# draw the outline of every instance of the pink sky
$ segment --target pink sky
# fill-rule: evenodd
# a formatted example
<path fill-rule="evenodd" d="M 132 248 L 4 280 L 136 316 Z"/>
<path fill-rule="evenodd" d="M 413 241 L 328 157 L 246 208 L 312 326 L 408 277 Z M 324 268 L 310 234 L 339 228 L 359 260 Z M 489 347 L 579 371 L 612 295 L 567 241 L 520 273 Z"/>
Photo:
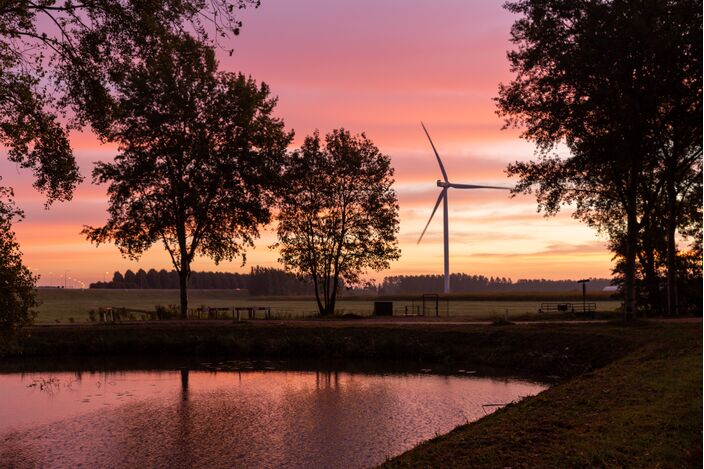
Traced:
<path fill-rule="evenodd" d="M 439 0 L 435 2 L 350 0 L 341 1 L 309 0 L 298 1 L 264 0 L 260 9 L 244 11 L 242 34 L 225 45 L 236 50 L 231 58 L 222 53 L 221 69 L 241 71 L 269 84 L 279 101 L 277 113 L 296 134 L 295 145 L 316 128 L 325 133 L 338 126 L 365 133 L 392 159 L 400 205 L 402 259 L 374 278 L 397 274 L 442 273 L 442 211 L 438 211 L 421 245 L 415 244 L 439 193 L 434 181 L 442 176 L 419 122 L 425 121 L 453 182 L 512 185 L 502 172 L 509 161 L 532 158 L 534 147 L 518 138 L 518 131 L 500 131 L 502 123 L 493 110 L 498 83 L 511 80 L 505 53 L 510 47 L 509 32 L 514 17 L 501 8 L 502 1 Z M 580 278 L 588 276 L 609 277 L 611 261 L 603 239 L 565 213 L 547 219 L 536 213 L 535 200 L 527 196 L 511 199 L 502 191 L 450 191 L 450 271 L 518 278 Z M 17 201 L 28 217 L 15 227 L 27 264 L 43 277 L 40 284 L 58 283 L 67 269 L 69 277 L 88 283 L 128 268 L 171 268 L 168 255 L 156 246 L 138 263 L 123 259 L 113 245 L 94 247 L 78 234 L 84 224 L 100 224 L 105 218 L 105 187 L 91 186 L 88 176 L 72 201 L 44 210 L 42 197 L 31 189 L 31 177 L 2 158 L 0 169 L 4 184 L 15 187 Z M 266 228 L 243 268 L 240 261 L 215 266 L 208 259 L 197 259 L 194 270 L 248 271 L 251 265 L 277 266 L 277 254 L 266 247 L 275 241 L 271 228 Z M 89 175 L 93 161 L 111 159 L 115 149 L 99 145 L 87 131 L 71 138 L 83 173 Z"/>

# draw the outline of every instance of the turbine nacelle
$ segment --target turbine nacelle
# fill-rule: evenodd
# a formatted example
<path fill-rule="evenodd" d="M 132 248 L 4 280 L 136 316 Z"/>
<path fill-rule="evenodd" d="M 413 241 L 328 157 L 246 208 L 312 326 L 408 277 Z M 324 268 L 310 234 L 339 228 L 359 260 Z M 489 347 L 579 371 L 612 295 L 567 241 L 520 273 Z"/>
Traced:
<path fill-rule="evenodd" d="M 436 185 L 444 189 L 448 188 L 465 189 L 492 189 L 507 190 L 511 190 L 510 188 L 497 186 L 491 186 L 468 184 L 456 183 L 452 183 L 447 181 L 437 180 Z"/>

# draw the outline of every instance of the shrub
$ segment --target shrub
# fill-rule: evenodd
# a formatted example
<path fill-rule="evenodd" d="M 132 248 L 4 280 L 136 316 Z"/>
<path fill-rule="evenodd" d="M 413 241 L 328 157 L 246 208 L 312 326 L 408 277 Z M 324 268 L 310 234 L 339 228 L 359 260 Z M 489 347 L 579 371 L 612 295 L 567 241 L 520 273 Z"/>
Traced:
<path fill-rule="evenodd" d="M 152 315 L 152 319 L 157 320 L 165 320 L 172 319 L 178 317 L 180 312 L 179 308 L 175 305 L 170 305 L 166 306 L 160 305 L 156 305 L 154 313 Z"/>
<path fill-rule="evenodd" d="M 13 231 L 11 229 L 11 220 L 20 213 L 15 212 L 10 204 L 5 203 L 0 200 L 0 335 L 8 336 L 13 335 L 21 328 L 32 323 L 36 314 L 35 308 L 38 304 L 35 294 L 35 283 L 37 279 L 22 262 L 21 253 Z"/>

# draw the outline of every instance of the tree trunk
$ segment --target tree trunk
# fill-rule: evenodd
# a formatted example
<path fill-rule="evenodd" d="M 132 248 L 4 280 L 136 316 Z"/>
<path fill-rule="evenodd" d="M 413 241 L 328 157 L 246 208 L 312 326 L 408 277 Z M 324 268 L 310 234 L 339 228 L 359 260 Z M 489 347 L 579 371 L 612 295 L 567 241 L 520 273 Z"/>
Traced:
<path fill-rule="evenodd" d="M 187 369 L 181 369 L 181 388 L 182 400 L 186 401 L 187 399 L 188 401 L 189 385 L 189 370 Z"/>
<path fill-rule="evenodd" d="M 187 283 L 190 276 L 190 260 L 187 249 L 185 226 L 180 225 L 177 234 L 179 246 L 180 261 L 180 265 L 178 270 L 179 276 L 180 302 L 180 317 L 184 320 L 188 319 L 188 308 Z"/>
<path fill-rule="evenodd" d="M 678 303 L 677 280 L 677 269 L 676 260 L 677 252 L 675 236 L 676 234 L 676 229 L 673 222 L 668 222 L 667 257 L 667 296 L 668 316 L 678 315 Z"/>
<path fill-rule="evenodd" d="M 333 287 L 330 300 L 329 314 L 334 316 L 336 302 L 336 298 L 338 289 L 339 279 L 336 274 L 333 280 Z"/>
<path fill-rule="evenodd" d="M 188 275 L 188 271 L 184 268 L 182 263 L 179 273 L 179 279 L 180 301 L 180 315 L 181 319 L 187 319 L 188 306 L 187 287 Z"/>
<path fill-rule="evenodd" d="M 674 178 L 674 171 L 669 171 L 667 185 L 668 210 L 667 219 L 667 312 L 669 316 L 678 315 L 677 275 L 676 257 L 677 253 L 676 243 L 677 209 L 676 192 Z"/>
<path fill-rule="evenodd" d="M 334 310 L 334 301 L 331 299 L 329 289 L 326 289 L 325 295 L 324 306 L 324 311 L 323 316 L 331 316 Z"/>
<path fill-rule="evenodd" d="M 325 280 L 324 285 L 325 307 L 325 316 L 331 316 L 331 295 L 330 284 L 331 280 L 330 278 L 329 271 L 327 271 Z"/>
<path fill-rule="evenodd" d="M 662 302 L 659 285 L 659 279 L 655 267 L 655 255 L 653 247 L 648 247 L 643 250 L 645 250 L 644 257 L 642 261 L 644 272 L 645 280 L 648 290 L 648 301 L 654 313 L 658 314 L 662 314 Z"/>
<path fill-rule="evenodd" d="M 314 286 L 315 296 L 320 315 L 323 316 L 325 315 L 325 308 L 320 298 L 319 283 L 316 274 L 312 275 Z"/>
<path fill-rule="evenodd" d="M 624 298 L 624 320 L 629 321 L 635 318 L 637 305 L 636 294 L 636 258 L 638 242 L 638 232 L 636 191 L 637 183 L 635 170 L 632 167 L 631 171 L 629 185 L 627 196 L 627 225 L 625 267 Z"/>

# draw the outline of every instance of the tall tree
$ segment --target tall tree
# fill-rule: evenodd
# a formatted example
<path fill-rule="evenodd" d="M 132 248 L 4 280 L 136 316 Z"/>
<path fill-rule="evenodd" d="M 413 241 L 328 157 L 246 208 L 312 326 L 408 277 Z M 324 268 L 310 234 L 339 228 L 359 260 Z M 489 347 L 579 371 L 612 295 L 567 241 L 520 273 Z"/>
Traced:
<path fill-rule="evenodd" d="M 103 73 L 105 63 L 120 60 L 139 60 L 141 46 L 166 34 L 187 33 L 204 41 L 238 34 L 241 24 L 235 16 L 237 10 L 250 6 L 258 7 L 260 0 L 152 0 L 147 2 L 132 0 L 96 0 L 76 2 L 71 0 L 10 0 L 0 2 L 0 107 L 0 139 L 12 150 L 11 157 L 47 176 L 47 181 L 38 180 L 38 186 L 47 192 L 51 200 L 68 197 L 76 181 L 75 162 L 68 143 L 66 128 L 57 120 L 57 111 L 67 104 L 81 105 L 91 102 L 95 109 L 108 92 L 109 77 Z M 88 109 L 79 107 L 78 111 L 95 113 Z"/>
<path fill-rule="evenodd" d="M 701 1 L 681 0 L 632 2 L 624 0 L 579 2 L 572 0 L 519 0 L 506 4 L 509 11 L 523 15 L 512 26 L 512 40 L 517 48 L 507 54 L 515 77 L 512 82 L 499 88 L 498 113 L 506 118 L 506 126 L 523 127 L 523 137 L 538 144 L 539 160 L 510 164 L 506 172 L 520 178 L 515 192 L 535 192 L 539 209 L 554 215 L 563 204 L 575 204 L 577 217 L 611 235 L 613 223 L 624 225 L 625 318 L 634 317 L 636 309 L 635 279 L 637 254 L 643 219 L 654 209 L 652 191 L 662 191 L 668 177 L 653 177 L 664 168 L 662 157 L 669 145 L 679 150 L 667 153 L 682 165 L 690 152 L 698 118 L 701 137 Z M 551 154 L 558 144 L 565 144 L 571 154 L 566 159 Z M 668 215 L 677 217 L 676 210 Z"/>
<path fill-rule="evenodd" d="M 0 4 L 0 146 L 7 148 L 7 159 L 33 171 L 35 178 L 34 187 L 47 195 L 47 205 L 56 200 L 69 200 L 75 187 L 81 179 L 68 139 L 68 132 L 52 110 L 56 101 L 46 86 L 46 55 L 60 52 L 60 41 L 50 39 L 45 32 L 40 31 L 36 23 L 38 10 L 53 11 L 51 3 L 40 2 L 36 4 L 26 1 L 7 1 Z"/>
<path fill-rule="evenodd" d="M 34 286 L 36 279 L 28 268 L 23 265 L 20 251 L 12 230 L 12 222 L 23 215 L 13 206 L 11 190 L 0 188 L 0 239 L 0 339 L 14 334 L 20 328 L 31 323 L 36 312 L 32 309 L 38 305 L 34 293 Z"/>
<path fill-rule="evenodd" d="M 68 105 L 72 105 L 77 117 L 76 124 L 92 119 L 95 124 L 104 124 L 104 104 L 109 101 L 110 77 L 107 62 L 139 60 L 142 46 L 166 34 L 177 32 L 190 34 L 202 40 L 237 34 L 241 24 L 235 17 L 236 11 L 249 5 L 258 6 L 260 0 L 156 0 L 145 2 L 130 0 L 101 0 L 76 2 L 69 0 L 10 0 L 0 2 L 0 144 L 8 149 L 8 159 L 34 171 L 36 188 L 47 195 L 47 205 L 56 200 L 70 200 L 74 187 L 82 180 L 68 140 L 68 128 L 57 115 Z"/>
<path fill-rule="evenodd" d="M 204 40 L 237 34 L 241 25 L 235 17 L 236 11 L 249 5 L 258 6 L 259 0 L 98 0 L 83 1 L 61 0 L 6 0 L 0 2 L 0 147 L 5 149 L 9 160 L 33 172 L 35 188 L 45 195 L 47 208 L 55 201 L 71 200 L 75 188 L 82 180 L 69 140 L 69 131 L 72 125 L 78 127 L 89 121 L 95 128 L 105 124 L 104 114 L 110 101 L 111 78 L 106 63 L 140 60 L 142 46 L 169 32 L 185 32 Z M 17 211 L 17 217 L 0 218 L 2 246 L 17 246 L 11 226 L 12 221 L 21 218 L 21 212 Z M 0 186 L 0 203 L 17 209 L 5 195 L 11 193 Z M 64 112 L 68 108 L 73 109 L 67 120 Z"/>
<path fill-rule="evenodd" d="M 113 241 L 125 256 L 136 258 L 155 243 L 161 243 L 166 248 L 179 275 L 181 317 L 187 318 L 187 287 L 191 263 L 196 255 L 207 256 L 218 262 L 244 255 L 244 247 L 252 245 L 259 226 L 270 221 L 270 202 L 292 133 L 285 132 L 283 121 L 272 116 L 276 100 L 270 97 L 268 87 L 240 74 L 218 72 L 213 49 L 188 37 L 175 36 L 155 44 L 138 63 L 126 63 L 120 68 L 121 78 L 116 83 L 110 121 L 101 134 L 106 140 L 118 143 L 119 152 L 113 163 L 97 163 L 93 177 L 97 183 L 109 183 L 108 192 L 110 200 L 108 221 L 101 227 L 85 227 L 84 234 L 95 243 Z"/>
<path fill-rule="evenodd" d="M 678 195 L 676 211 L 672 213 L 669 198 L 665 194 L 665 183 L 660 183 L 661 190 L 652 192 L 654 208 L 646 212 L 641 220 L 640 243 L 637 252 L 637 271 L 646 293 L 640 305 L 650 312 L 675 314 L 674 304 L 683 310 L 692 310 L 691 292 L 678 293 L 680 285 L 687 283 L 690 290 L 691 282 L 682 282 L 696 277 L 683 259 L 693 257 L 701 243 L 702 211 L 702 188 L 701 167 L 698 176 L 692 177 L 684 184 L 677 184 Z M 616 280 L 622 284 L 625 251 L 623 227 L 614 220 L 611 239 L 611 249 L 615 254 L 616 263 L 613 272 L 617 275 Z M 676 219 L 677 236 L 684 250 L 677 248 L 674 253 L 675 261 L 673 266 L 670 240 L 672 235 L 669 225 L 672 219 Z M 668 289 L 663 289 L 661 285 L 667 285 Z M 662 177 L 662 173 L 656 176 Z M 676 283 L 672 284 L 673 278 Z"/>
<path fill-rule="evenodd" d="M 336 299 L 341 282 L 351 286 L 358 283 L 362 274 L 368 270 L 381 270 L 389 267 L 391 261 L 399 258 L 400 252 L 397 246 L 398 218 L 398 203 L 393 187 L 393 171 L 388 158 L 364 134 L 352 136 L 348 130 L 340 129 L 327 134 L 323 145 L 317 132 L 306 138 L 300 150 L 292 154 L 285 174 L 288 190 L 282 199 L 278 218 L 278 234 L 281 262 L 302 277 L 308 277 L 312 281 L 320 315 L 334 315 Z"/>

